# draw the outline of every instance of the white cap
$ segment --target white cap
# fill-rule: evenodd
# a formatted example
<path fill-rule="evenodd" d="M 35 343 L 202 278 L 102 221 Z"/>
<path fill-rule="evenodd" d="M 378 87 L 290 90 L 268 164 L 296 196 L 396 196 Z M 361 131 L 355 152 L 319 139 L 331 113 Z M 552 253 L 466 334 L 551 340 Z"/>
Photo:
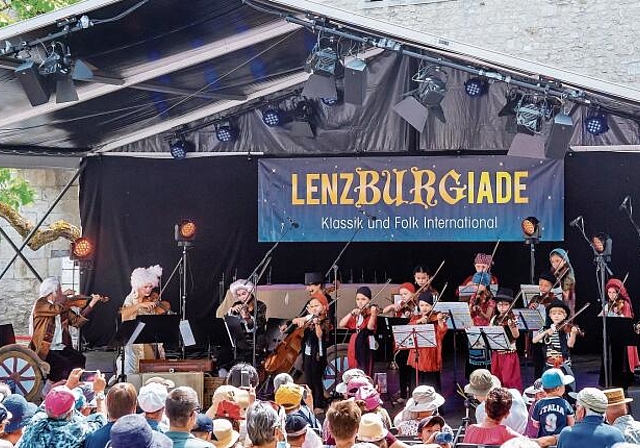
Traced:
<path fill-rule="evenodd" d="M 165 407 L 165 402 L 168 395 L 168 392 L 166 387 L 158 383 L 151 383 L 140 388 L 138 396 L 138 404 L 143 411 L 149 413 L 156 412 Z"/>

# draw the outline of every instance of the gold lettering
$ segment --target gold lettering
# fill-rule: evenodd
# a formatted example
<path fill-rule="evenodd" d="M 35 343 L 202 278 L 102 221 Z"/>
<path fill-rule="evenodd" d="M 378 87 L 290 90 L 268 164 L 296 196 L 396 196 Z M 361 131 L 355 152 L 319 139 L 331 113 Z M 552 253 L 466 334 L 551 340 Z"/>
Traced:
<path fill-rule="evenodd" d="M 338 198 L 338 177 L 337 173 L 331 173 L 331 179 L 329 178 L 329 174 L 323 173 L 321 176 L 321 192 L 322 204 L 325 205 L 329 203 L 328 200 L 333 205 L 337 204 Z"/>
<path fill-rule="evenodd" d="M 420 170 L 415 166 L 410 168 L 414 178 L 414 188 L 410 190 L 414 196 L 413 201 L 410 203 L 421 205 L 425 208 L 433 207 L 437 204 L 437 200 L 434 200 L 435 192 L 435 188 L 433 188 L 433 184 L 435 183 L 436 177 L 435 173 L 431 170 Z M 423 189 L 426 193 L 426 197 L 423 201 Z M 424 175 L 427 175 L 426 184 L 423 180 Z"/>
<path fill-rule="evenodd" d="M 395 176 L 392 176 L 390 170 L 382 170 L 382 176 L 386 178 L 383 193 L 383 200 L 385 204 L 400 206 L 408 201 L 403 200 L 403 178 L 407 171 L 408 170 L 399 170 L 394 167 L 393 172 Z M 395 177 L 395 197 L 391 197 L 391 182 L 392 178 Z"/>
<path fill-rule="evenodd" d="M 298 174 L 296 173 L 292 173 L 291 183 L 292 187 L 292 205 L 304 205 L 304 199 L 298 197 Z"/>
<path fill-rule="evenodd" d="M 507 203 L 511 200 L 512 194 L 512 180 L 510 172 L 498 171 L 496 174 L 496 203 L 501 204 Z"/>
<path fill-rule="evenodd" d="M 439 193 L 442 199 L 447 203 L 452 205 L 457 203 L 465 197 L 465 191 L 467 187 L 465 186 L 460 187 L 459 179 L 462 176 L 453 169 L 445 174 L 441 179 L 439 183 Z M 449 188 L 447 188 L 447 181 L 450 177 L 454 182 L 457 187 L 452 186 Z M 450 191 L 455 192 L 455 197 L 450 195 Z"/>
<path fill-rule="evenodd" d="M 528 171 L 514 171 L 514 203 L 519 204 L 525 204 L 529 203 L 529 198 L 520 194 L 526 191 L 526 187 L 525 179 L 528 178 Z"/>
<path fill-rule="evenodd" d="M 353 173 L 340 173 L 340 179 L 344 179 L 346 181 L 341 194 L 340 199 L 340 205 L 354 205 L 354 200 L 348 196 L 353 183 L 354 175 Z"/>
<path fill-rule="evenodd" d="M 356 206 L 369 205 L 375 204 L 379 202 L 381 197 L 381 193 L 379 188 L 376 185 L 380 178 L 379 172 L 372 170 L 363 170 L 359 167 L 355 169 L 359 177 L 359 186 L 354 189 L 359 192 L 358 199 Z M 371 200 L 367 200 L 368 192 L 371 192 Z"/>
<path fill-rule="evenodd" d="M 307 182 L 306 183 L 306 201 L 308 205 L 319 205 L 320 201 L 318 198 L 313 196 L 313 194 L 318 192 L 319 187 L 313 183 L 321 178 L 319 173 L 308 173 L 306 178 Z"/>
<path fill-rule="evenodd" d="M 483 200 L 487 199 L 487 203 L 491 204 L 494 203 L 493 198 L 493 191 L 492 193 L 490 174 L 489 172 L 483 171 L 481 173 L 478 188 L 478 194 L 476 200 L 477 204 L 483 203 Z"/>
<path fill-rule="evenodd" d="M 467 195 L 469 204 L 474 204 L 475 202 L 475 174 L 472 170 L 467 173 L 467 181 L 468 193 Z"/>

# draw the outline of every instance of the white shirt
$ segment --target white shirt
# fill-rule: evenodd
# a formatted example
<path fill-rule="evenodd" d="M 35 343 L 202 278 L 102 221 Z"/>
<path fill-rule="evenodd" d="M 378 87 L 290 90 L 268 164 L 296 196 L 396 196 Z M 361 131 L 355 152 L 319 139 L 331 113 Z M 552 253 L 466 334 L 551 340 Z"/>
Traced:
<path fill-rule="evenodd" d="M 526 428 L 529 415 L 523 398 L 519 391 L 515 389 L 508 389 L 513 398 L 511 409 L 509 413 L 502 423 L 520 434 L 524 434 Z M 478 424 L 484 421 L 486 417 L 485 407 L 485 403 L 483 402 L 478 405 L 475 416 Z"/>
<path fill-rule="evenodd" d="M 63 343 L 62 334 L 62 327 L 60 314 L 55 316 L 55 329 L 52 342 L 49 350 L 62 350 L 66 347 Z M 53 304 L 55 302 L 48 300 L 49 303 Z"/>

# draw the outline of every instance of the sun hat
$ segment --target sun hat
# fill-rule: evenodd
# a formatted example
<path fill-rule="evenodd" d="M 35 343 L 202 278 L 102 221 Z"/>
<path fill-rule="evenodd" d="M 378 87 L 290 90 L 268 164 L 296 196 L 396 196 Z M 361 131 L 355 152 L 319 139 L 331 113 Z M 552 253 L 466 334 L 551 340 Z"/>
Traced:
<path fill-rule="evenodd" d="M 621 404 L 626 404 L 632 402 L 634 398 L 626 397 L 623 388 L 613 388 L 609 389 L 603 391 L 608 401 L 608 406 L 613 406 Z"/>
<path fill-rule="evenodd" d="M 231 407 L 231 403 L 238 407 L 241 417 L 238 418 L 244 418 L 245 413 L 250 403 L 249 392 L 231 385 L 220 385 L 215 391 L 212 397 L 212 404 L 207 413 L 211 418 L 224 416 L 219 412 L 220 405 L 225 401 L 230 402 L 226 405 L 225 412 L 235 415 L 235 408 Z"/>
<path fill-rule="evenodd" d="M 145 381 L 145 385 L 148 385 L 154 383 L 160 384 L 164 386 L 169 390 L 174 388 L 175 384 L 172 380 L 164 378 L 160 376 L 156 376 L 149 378 Z"/>
<path fill-rule="evenodd" d="M 544 372 L 541 378 L 542 387 L 545 389 L 553 389 L 560 386 L 565 385 L 571 384 L 575 380 L 573 376 L 569 375 L 565 375 L 563 371 L 557 368 L 553 368 Z"/>
<path fill-rule="evenodd" d="M 542 386 L 542 382 L 541 378 L 537 378 L 533 384 L 525 389 L 524 390 L 522 395 L 526 405 L 531 405 L 535 400 L 535 395 L 544 391 L 544 389 Z"/>
<path fill-rule="evenodd" d="M 168 437 L 161 433 L 152 430 L 144 416 L 140 414 L 131 414 L 120 417 L 112 426 L 110 432 L 110 448 L 130 448 L 134 447 L 157 448 L 168 448 L 173 446 L 173 442 Z"/>
<path fill-rule="evenodd" d="M 165 402 L 168 395 L 167 387 L 157 383 L 151 383 L 140 388 L 138 396 L 138 405 L 144 412 L 151 413 L 156 412 L 165 407 Z"/>
<path fill-rule="evenodd" d="M 356 377 L 364 377 L 367 375 L 360 369 L 347 369 L 342 375 L 342 382 L 337 385 L 335 389 L 337 393 L 342 394 L 347 394 L 348 388 L 348 384 L 350 380 Z"/>
<path fill-rule="evenodd" d="M 274 398 L 275 402 L 283 407 L 287 411 L 299 406 L 303 397 L 303 391 L 302 387 L 296 384 L 289 383 L 291 384 L 285 384 L 280 386 L 276 392 Z"/>
<path fill-rule="evenodd" d="M 384 439 L 387 435 L 388 431 L 384 426 L 381 416 L 375 413 L 366 413 L 361 416 L 356 438 L 360 441 L 367 442 L 376 442 Z"/>
<path fill-rule="evenodd" d="M 438 408 L 443 405 L 445 401 L 444 397 L 437 393 L 432 386 L 422 385 L 415 388 L 412 393 L 412 397 L 406 402 L 405 410 L 411 412 L 434 411 Z"/>
<path fill-rule="evenodd" d="M 34 403 L 27 402 L 23 396 L 19 394 L 11 394 L 5 398 L 5 399 L 2 403 L 12 415 L 11 419 L 5 427 L 5 433 L 12 433 L 27 425 L 35 413 L 37 412 L 38 408 Z"/>
<path fill-rule="evenodd" d="M 432 416 L 426 417 L 421 420 L 418 425 L 417 431 L 419 436 L 425 427 L 437 424 L 439 424 L 443 429 L 446 424 L 445 420 L 439 415 L 434 415 Z"/>
<path fill-rule="evenodd" d="M 588 387 L 581 390 L 578 394 L 577 399 L 577 403 L 586 408 L 596 413 L 603 414 L 605 413 L 608 405 L 607 397 L 604 392 L 598 389 L 590 387 Z"/>
<path fill-rule="evenodd" d="M 55 386 L 46 396 L 44 403 L 47 416 L 53 419 L 58 419 L 68 414 L 75 406 L 75 397 L 72 391 L 65 386 Z"/>
<path fill-rule="evenodd" d="M 464 392 L 471 395 L 486 396 L 491 389 L 501 386 L 500 380 L 489 371 L 485 369 L 477 369 L 470 374 L 469 379 L 469 383 L 464 388 Z"/>
<path fill-rule="evenodd" d="M 216 448 L 229 448 L 235 444 L 239 437 L 239 433 L 233 429 L 232 423 L 228 420 L 224 419 L 213 420 L 213 429 L 212 434 L 213 436 L 211 442 Z"/>
<path fill-rule="evenodd" d="M 383 402 L 380 398 L 380 394 L 378 392 L 374 387 L 370 385 L 366 385 L 359 388 L 355 395 L 355 399 L 364 401 L 365 405 L 365 410 L 368 412 L 372 411 L 379 407 Z"/>

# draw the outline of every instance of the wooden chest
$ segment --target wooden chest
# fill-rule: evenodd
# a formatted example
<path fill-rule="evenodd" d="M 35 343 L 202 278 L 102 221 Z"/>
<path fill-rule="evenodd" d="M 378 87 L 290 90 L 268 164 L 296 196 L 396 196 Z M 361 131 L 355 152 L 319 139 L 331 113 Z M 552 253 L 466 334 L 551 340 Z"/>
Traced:
<path fill-rule="evenodd" d="M 139 365 L 139 373 L 160 372 L 212 372 L 215 368 L 214 361 L 207 359 L 169 360 L 156 359 L 152 360 L 140 360 Z"/>

